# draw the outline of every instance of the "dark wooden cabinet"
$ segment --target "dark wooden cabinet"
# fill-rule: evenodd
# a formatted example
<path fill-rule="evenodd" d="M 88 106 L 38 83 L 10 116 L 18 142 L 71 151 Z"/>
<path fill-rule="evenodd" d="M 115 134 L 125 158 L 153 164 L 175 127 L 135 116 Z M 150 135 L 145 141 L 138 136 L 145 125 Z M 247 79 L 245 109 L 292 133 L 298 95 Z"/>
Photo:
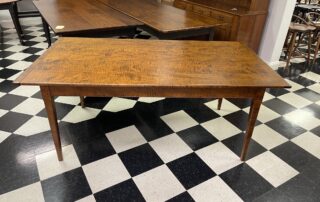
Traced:
<path fill-rule="evenodd" d="M 227 24 L 216 29 L 215 36 L 215 40 L 228 41 L 239 41 L 244 43 L 251 48 L 257 52 L 259 49 L 260 42 L 263 32 L 267 15 L 268 14 L 269 0 L 174 0 L 174 6 L 183 9 L 191 11 L 205 16 L 209 16 Z"/>

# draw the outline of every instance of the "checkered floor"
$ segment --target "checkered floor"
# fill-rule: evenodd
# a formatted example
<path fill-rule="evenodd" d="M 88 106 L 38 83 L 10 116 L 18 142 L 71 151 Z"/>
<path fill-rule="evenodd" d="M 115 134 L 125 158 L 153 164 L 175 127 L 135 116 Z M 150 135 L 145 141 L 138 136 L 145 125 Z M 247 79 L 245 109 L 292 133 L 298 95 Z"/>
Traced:
<path fill-rule="evenodd" d="M 228 99 L 223 101 L 222 110 L 216 110 L 217 100 L 213 99 L 118 98 L 86 98 L 87 107 L 83 110 L 79 105 L 79 97 L 56 97 L 56 104 L 62 138 L 64 161 L 58 163 L 54 149 L 44 107 L 38 87 L 17 86 L 11 82 L 46 50 L 47 46 L 39 20 L 23 22 L 27 42 L 25 47 L 20 45 L 14 30 L 3 23 L 5 27 L 0 47 L 0 201 L 182 201 L 319 201 L 320 193 L 320 70 L 317 66 L 311 71 L 303 73 L 297 67 L 299 74 L 286 79 L 292 85 L 291 89 L 270 90 L 266 92 L 250 147 L 247 161 L 243 164 L 239 158 L 250 102 L 249 100 Z M 136 38 L 150 38 L 145 33 L 139 33 Z"/>

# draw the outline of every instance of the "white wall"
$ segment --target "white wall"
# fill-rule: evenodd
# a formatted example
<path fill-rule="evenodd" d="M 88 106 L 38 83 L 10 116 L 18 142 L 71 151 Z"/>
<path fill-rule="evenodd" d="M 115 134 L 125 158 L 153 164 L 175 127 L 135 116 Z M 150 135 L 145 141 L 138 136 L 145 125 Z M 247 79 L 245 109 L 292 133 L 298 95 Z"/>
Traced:
<path fill-rule="evenodd" d="M 271 0 L 270 2 L 269 13 L 266 24 L 260 47 L 259 55 L 265 62 L 272 66 L 277 64 L 280 58 L 281 53 L 287 33 L 288 29 L 293 13 L 296 1 L 297 0 Z"/>

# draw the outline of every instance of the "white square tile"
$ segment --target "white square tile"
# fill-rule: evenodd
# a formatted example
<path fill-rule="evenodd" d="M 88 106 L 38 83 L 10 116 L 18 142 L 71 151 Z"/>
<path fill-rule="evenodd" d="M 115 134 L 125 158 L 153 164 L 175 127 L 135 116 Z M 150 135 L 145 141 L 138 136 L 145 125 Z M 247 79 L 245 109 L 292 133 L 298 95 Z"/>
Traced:
<path fill-rule="evenodd" d="M 42 187 L 40 182 L 36 182 L 38 183 L 31 184 L 4 194 L 2 195 L 0 195 L 0 201 L 7 202 L 18 202 L 16 201 L 23 202 L 43 202 L 44 200 L 43 192 Z"/>
<path fill-rule="evenodd" d="M 217 110 L 218 101 L 217 99 L 206 103 L 204 104 L 209 108 L 214 111 L 221 116 L 225 116 L 226 115 L 240 110 L 240 108 L 228 101 L 229 100 L 223 99 L 221 109 L 219 110 Z"/>
<path fill-rule="evenodd" d="M 215 177 L 210 179 L 188 190 L 188 192 L 196 202 L 203 202 L 214 201 L 221 202 L 225 201 L 232 202 L 242 202 L 242 200 L 225 182 L 218 176 Z"/>
<path fill-rule="evenodd" d="M 76 106 L 61 120 L 63 121 L 73 123 L 77 123 L 88 120 L 95 118 L 100 112 L 100 110 L 93 108 L 91 108 L 87 107 L 83 108 L 80 106 Z"/>
<path fill-rule="evenodd" d="M 167 163 L 174 160 L 193 152 L 193 150 L 176 134 L 171 134 L 155 140 L 149 143 L 159 156 L 165 163 Z"/>
<path fill-rule="evenodd" d="M 191 117 L 185 112 L 182 110 L 177 112 L 176 112 L 162 116 L 161 117 L 161 118 L 172 130 L 176 132 L 198 125 L 198 123 Z"/>
<path fill-rule="evenodd" d="M 12 109 L 11 111 L 25 114 L 34 115 L 38 114 L 39 112 L 45 108 L 43 100 L 38 99 L 34 98 L 29 98 L 27 99 Z"/>
<path fill-rule="evenodd" d="M 315 83 L 317 84 L 314 84 L 310 86 L 307 87 L 307 88 L 316 92 L 320 94 L 320 83 Z"/>
<path fill-rule="evenodd" d="M 9 93 L 12 94 L 21 96 L 30 97 L 39 91 L 41 89 L 37 86 L 20 86 L 16 88 Z"/>
<path fill-rule="evenodd" d="M 293 142 L 316 157 L 319 159 L 320 159 L 320 137 L 310 132 L 307 132 L 303 134 L 296 137 L 291 140 Z"/>
<path fill-rule="evenodd" d="M 280 99 L 285 102 L 286 102 L 291 105 L 296 107 L 297 108 L 302 108 L 308 105 L 312 104 L 312 102 L 296 94 L 292 93 L 288 93 L 278 97 Z"/>
<path fill-rule="evenodd" d="M 310 71 L 307 72 L 300 75 L 306 78 L 314 81 L 318 83 L 320 82 L 320 75 Z"/>
<path fill-rule="evenodd" d="M 287 89 L 288 90 L 292 92 L 299 90 L 305 87 L 301 85 L 288 79 L 285 79 L 287 83 L 292 87 Z"/>
<path fill-rule="evenodd" d="M 15 52 L 19 52 L 24 50 L 28 48 L 27 46 L 16 45 L 11 47 L 10 47 L 6 49 L 6 51 Z"/>
<path fill-rule="evenodd" d="M 117 153 L 119 153 L 125 151 L 143 144 L 147 142 L 143 136 L 135 126 L 128 126 L 130 127 L 123 128 L 106 134 L 106 136 L 110 142 Z"/>
<path fill-rule="evenodd" d="M 288 141 L 288 139 L 283 136 L 275 131 L 269 127 L 263 124 L 260 125 L 255 127 L 252 138 L 253 139 L 257 142 L 264 147 L 269 150 L 284 143 Z"/>
<path fill-rule="evenodd" d="M 275 187 L 277 187 L 289 180 L 298 174 L 300 173 L 297 171 L 285 162 L 271 152 L 267 151 L 247 161 L 246 163 Z"/>
<path fill-rule="evenodd" d="M 113 97 L 103 109 L 104 111 L 117 112 L 125 110 L 132 108 L 133 108 L 136 103 L 136 101 L 135 100 L 127 99 L 123 98 Z"/>
<path fill-rule="evenodd" d="M 25 123 L 14 132 L 15 134 L 25 136 L 29 136 L 33 135 L 47 131 L 51 130 L 50 129 L 49 123 L 47 118 L 40 117 L 34 116 Z"/>
<path fill-rule="evenodd" d="M 107 188 L 124 181 L 130 178 L 131 177 L 122 162 L 118 156 L 119 155 L 113 155 L 108 157 L 107 157 L 91 163 L 86 165 L 82 167 L 87 179 L 93 193 L 95 193 Z"/>
<path fill-rule="evenodd" d="M 80 99 L 79 96 L 60 96 L 56 98 L 55 101 L 55 102 L 67 104 L 74 105 L 78 105 L 80 103 Z"/>
<path fill-rule="evenodd" d="M 30 56 L 31 56 L 31 54 L 18 52 L 19 53 L 15 53 L 6 58 L 6 59 L 15 60 L 22 60 Z"/>
<path fill-rule="evenodd" d="M 263 98 L 263 102 L 270 100 L 274 98 L 274 96 L 267 92 L 266 91 Z"/>
<path fill-rule="evenodd" d="M 4 131 L 1 131 L 0 129 L 0 143 L 1 143 L 7 138 L 12 134 Z"/>
<path fill-rule="evenodd" d="M 138 101 L 146 103 L 151 103 L 155 102 L 166 99 L 162 97 L 140 97 L 138 100 Z"/>
<path fill-rule="evenodd" d="M 19 61 L 7 67 L 9 69 L 20 70 L 22 71 L 29 67 L 32 63 L 32 62 L 23 61 Z"/>
<path fill-rule="evenodd" d="M 73 146 L 74 145 L 67 145 L 69 146 L 62 147 L 63 157 L 63 161 L 58 161 L 57 155 L 55 150 L 50 151 L 36 156 L 36 161 L 39 174 L 40 178 L 40 180 L 44 180 L 57 175 L 71 170 L 80 167 L 81 165 L 78 158 Z"/>
<path fill-rule="evenodd" d="M 312 115 L 312 113 L 302 110 L 296 110 L 292 112 L 285 115 L 284 116 L 285 119 L 293 123 L 297 124 L 302 127 L 308 130 L 315 128 L 320 125 L 320 120 L 316 118 Z"/>
<path fill-rule="evenodd" d="M 23 72 L 24 71 L 21 71 L 8 78 L 6 79 L 12 81 L 13 81 L 17 79 Z"/>
<path fill-rule="evenodd" d="M 222 117 L 219 117 L 219 118 L 211 120 L 207 122 L 200 124 L 215 137 L 220 141 L 233 136 L 240 133 L 242 131 L 236 127 L 228 121 Z"/>
<path fill-rule="evenodd" d="M 181 184 L 169 169 L 166 165 L 162 165 L 144 173 L 134 177 L 133 179 L 135 183 L 146 200 L 147 201 L 155 201 L 153 202 L 160 201 L 164 201 L 169 199 L 185 191 L 184 187 Z"/>
<path fill-rule="evenodd" d="M 242 163 L 238 156 L 231 151 L 231 150 L 222 143 L 221 142 L 217 142 L 217 143 L 208 146 L 196 151 L 196 154 L 212 169 L 215 173 L 220 174 Z"/>
<path fill-rule="evenodd" d="M 257 119 L 263 123 L 265 123 L 277 118 L 281 116 L 281 115 L 268 108 L 263 105 L 261 105 L 259 112 L 258 117 Z M 250 107 L 246 108 L 243 110 L 249 114 L 250 108 L 248 108 Z"/>

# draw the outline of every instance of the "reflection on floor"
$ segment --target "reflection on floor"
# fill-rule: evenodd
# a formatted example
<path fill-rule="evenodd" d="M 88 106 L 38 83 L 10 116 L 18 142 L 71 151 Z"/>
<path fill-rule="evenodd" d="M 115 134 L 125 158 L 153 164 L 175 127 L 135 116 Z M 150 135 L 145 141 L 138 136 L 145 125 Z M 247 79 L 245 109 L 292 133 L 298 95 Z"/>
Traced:
<path fill-rule="evenodd" d="M 39 19 L 23 23 L 27 41 L 26 46 L 21 46 L 13 29 L 5 27 L 0 49 L 0 201 L 73 201 L 81 199 L 85 201 L 194 201 L 319 201 L 320 195 L 320 70 L 318 65 L 308 72 L 300 72 L 304 63 L 295 64 L 293 76 L 286 80 L 292 85 L 292 89 L 270 90 L 266 93 L 249 150 L 248 161 L 244 163 L 240 162 L 239 157 L 250 101 L 234 99 L 224 100 L 221 112 L 216 110 L 217 100 L 213 99 L 118 98 L 86 98 L 87 108 L 83 109 L 79 106 L 79 97 L 57 97 L 56 103 L 60 124 L 65 161 L 60 163 L 57 161 L 49 130 L 44 107 L 38 87 L 17 86 L 11 82 L 45 51 L 47 46 Z M 146 33 L 138 33 L 136 38 L 150 38 Z"/>

